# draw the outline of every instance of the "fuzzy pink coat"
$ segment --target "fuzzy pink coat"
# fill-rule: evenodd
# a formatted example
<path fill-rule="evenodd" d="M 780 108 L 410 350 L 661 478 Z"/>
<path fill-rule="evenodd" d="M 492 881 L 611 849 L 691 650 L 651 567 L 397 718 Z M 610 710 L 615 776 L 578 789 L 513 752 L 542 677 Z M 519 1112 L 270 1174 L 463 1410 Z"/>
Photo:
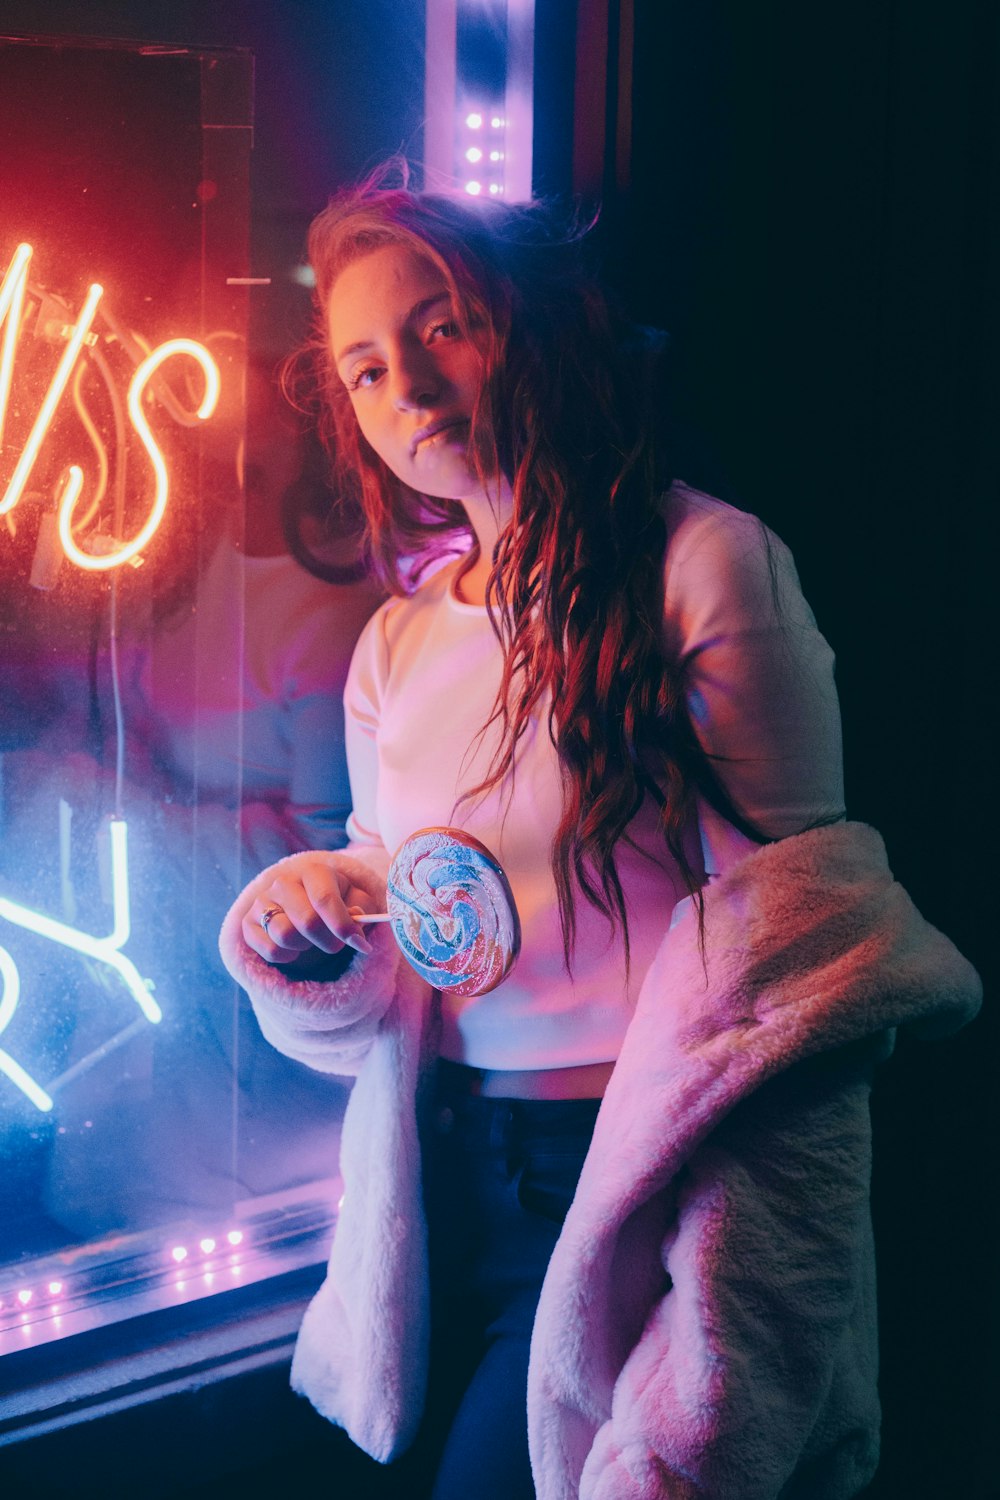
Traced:
<path fill-rule="evenodd" d="M 896 1027 L 935 1037 L 956 1030 L 974 1015 L 981 997 L 977 975 L 949 941 L 924 921 L 890 873 L 879 835 L 862 824 L 840 824 L 783 840 L 750 855 L 706 888 L 704 953 L 692 910 L 667 935 L 649 971 L 599 1116 L 593 1144 L 545 1281 L 534 1330 L 528 1388 L 529 1437 L 538 1500 L 847 1500 L 867 1484 L 877 1463 L 879 1422 L 873 1256 L 868 1197 L 870 1157 L 869 1092 L 873 1062 L 889 1053 Z M 264 1033 L 280 1050 L 324 1071 L 357 1074 L 343 1128 L 341 1167 L 345 1190 L 326 1280 L 304 1317 L 292 1371 L 292 1384 L 373 1456 L 386 1462 L 408 1447 L 420 1419 L 426 1380 L 428 1321 L 426 1250 L 421 1198 L 418 1097 L 436 1054 L 434 993 L 401 961 L 387 930 L 338 982 L 292 981 L 264 963 L 241 941 L 240 916 L 271 876 L 265 871 L 234 904 L 220 938 L 224 961 L 252 999 Z M 380 901 L 385 877 L 355 850 L 328 855 Z"/>

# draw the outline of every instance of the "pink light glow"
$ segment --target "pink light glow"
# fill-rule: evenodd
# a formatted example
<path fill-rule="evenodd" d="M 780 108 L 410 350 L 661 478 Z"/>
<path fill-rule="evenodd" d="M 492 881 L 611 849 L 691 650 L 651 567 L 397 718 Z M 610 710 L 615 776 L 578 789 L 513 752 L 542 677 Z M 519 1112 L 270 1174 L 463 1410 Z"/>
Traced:
<path fill-rule="evenodd" d="M 175 1246 L 171 1251 L 171 1255 L 174 1261 L 178 1263 L 182 1262 L 187 1258 L 188 1252 L 184 1246 Z"/>

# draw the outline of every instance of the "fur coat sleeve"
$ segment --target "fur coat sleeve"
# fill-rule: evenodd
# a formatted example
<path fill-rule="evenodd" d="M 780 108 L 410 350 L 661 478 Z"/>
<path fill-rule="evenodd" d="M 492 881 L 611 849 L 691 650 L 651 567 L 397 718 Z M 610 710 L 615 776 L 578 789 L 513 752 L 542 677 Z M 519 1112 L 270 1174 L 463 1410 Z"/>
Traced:
<path fill-rule="evenodd" d="M 269 964 L 247 945 L 242 934 L 242 919 L 257 896 L 269 886 L 277 870 L 294 866 L 301 859 L 322 858 L 342 871 L 358 889 L 365 891 L 377 910 L 385 908 L 386 884 L 381 851 L 372 850 L 373 858 L 356 849 L 291 855 L 264 870 L 250 882 L 230 908 L 219 936 L 220 954 L 229 973 L 247 991 L 263 1035 L 278 1051 L 317 1070 L 349 1076 L 356 1075 L 384 1021 L 394 995 L 401 961 L 398 949 L 386 927 L 375 927 L 369 934 L 373 952 L 369 955 L 354 955 L 335 983 L 323 978 L 293 978 L 282 968 Z"/>
<path fill-rule="evenodd" d="M 669 935 L 651 966 L 599 1117 L 591 1151 L 547 1275 L 535 1324 L 529 1381 L 529 1432 L 539 1500 L 846 1500 L 864 1487 L 877 1462 L 878 1420 L 873 1255 L 868 1199 L 870 1152 L 868 1098 L 871 1069 L 900 1025 L 930 1036 L 955 1029 L 975 1014 L 980 994 L 977 976 L 951 943 L 922 919 L 890 874 L 879 835 L 860 824 L 841 824 L 786 839 L 752 855 L 705 890 L 703 952 L 693 911 Z"/>
<path fill-rule="evenodd" d="M 326 1279 L 306 1311 L 296 1345 L 290 1383 L 328 1419 L 344 1427 L 357 1445 L 385 1463 L 404 1451 L 414 1437 L 423 1405 L 429 1342 L 428 1274 L 416 1112 L 420 1077 L 429 1073 L 437 1042 L 434 992 L 402 959 L 390 932 L 384 926 L 371 931 L 372 955 L 355 955 L 338 980 L 295 979 L 261 959 L 242 939 L 243 914 L 273 877 L 274 865 L 251 882 L 231 908 L 220 935 L 220 951 L 229 973 L 247 990 L 264 1036 L 280 1051 L 320 1071 L 356 1076 L 342 1126 L 340 1163 L 343 1191 Z M 382 865 L 352 851 L 327 854 L 380 909 L 386 899 Z"/>

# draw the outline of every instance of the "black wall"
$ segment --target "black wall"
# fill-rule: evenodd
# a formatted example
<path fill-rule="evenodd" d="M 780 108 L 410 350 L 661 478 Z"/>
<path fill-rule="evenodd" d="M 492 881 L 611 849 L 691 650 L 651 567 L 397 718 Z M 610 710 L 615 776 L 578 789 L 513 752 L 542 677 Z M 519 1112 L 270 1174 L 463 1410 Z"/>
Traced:
<path fill-rule="evenodd" d="M 0 34 L 84 35 L 208 47 L 241 47 L 253 52 L 255 73 L 252 250 L 254 275 L 273 277 L 272 287 L 255 289 L 251 306 L 252 339 L 259 351 L 277 357 L 298 342 L 309 320 L 309 294 L 286 278 L 288 270 L 301 258 L 309 222 L 336 186 L 355 178 L 399 150 L 420 161 L 424 96 L 424 0 L 197 0 L 5 0 L 0 12 Z"/>
<path fill-rule="evenodd" d="M 885 1416 L 884 1461 L 872 1496 L 883 1500 L 1000 1495 L 985 1436 L 996 1423 L 996 1031 L 989 1014 L 996 883 L 990 839 L 996 795 L 995 695 L 996 504 L 1000 495 L 1000 12 L 994 4 L 843 0 L 834 7 L 780 0 L 636 0 L 630 186 L 618 188 L 609 162 L 609 266 L 639 316 L 674 335 L 679 472 L 761 515 L 791 546 L 821 627 L 835 647 L 844 717 L 849 815 L 880 828 L 895 872 L 925 915 L 951 936 L 987 977 L 987 1016 L 950 1042 L 901 1046 L 876 1088 L 874 1205 L 879 1253 Z"/>

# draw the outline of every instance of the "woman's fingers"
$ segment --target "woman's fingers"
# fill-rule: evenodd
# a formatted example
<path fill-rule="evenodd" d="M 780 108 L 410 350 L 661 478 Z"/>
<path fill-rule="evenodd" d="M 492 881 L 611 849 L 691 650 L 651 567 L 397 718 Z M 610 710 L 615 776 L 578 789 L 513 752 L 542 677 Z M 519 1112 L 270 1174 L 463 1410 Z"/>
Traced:
<path fill-rule="evenodd" d="M 331 934 L 336 943 L 326 951 L 337 951 L 344 943 L 361 953 L 371 953 L 371 944 L 348 909 L 350 903 L 365 909 L 370 903 L 365 893 L 352 886 L 344 878 L 342 884 L 328 865 L 306 866 L 302 873 L 302 883 L 308 905 L 312 914 L 312 921 L 308 927 L 299 929 L 309 935 L 316 931 L 328 941 Z M 323 947 L 323 942 L 314 939 L 316 946 Z"/>
<path fill-rule="evenodd" d="M 336 953 L 346 944 L 363 953 L 371 952 L 371 945 L 347 908 L 349 902 L 362 908 L 369 904 L 365 894 L 346 884 L 343 890 L 335 870 L 325 863 L 302 866 L 293 873 L 279 875 L 253 902 L 242 921 L 243 936 L 248 945 L 269 963 L 288 963 L 312 947 L 326 953 Z"/>
<path fill-rule="evenodd" d="M 242 922 L 243 936 L 248 945 L 269 963 L 288 963 L 313 946 L 309 939 L 298 931 L 284 909 L 270 896 L 253 901 Z"/>

